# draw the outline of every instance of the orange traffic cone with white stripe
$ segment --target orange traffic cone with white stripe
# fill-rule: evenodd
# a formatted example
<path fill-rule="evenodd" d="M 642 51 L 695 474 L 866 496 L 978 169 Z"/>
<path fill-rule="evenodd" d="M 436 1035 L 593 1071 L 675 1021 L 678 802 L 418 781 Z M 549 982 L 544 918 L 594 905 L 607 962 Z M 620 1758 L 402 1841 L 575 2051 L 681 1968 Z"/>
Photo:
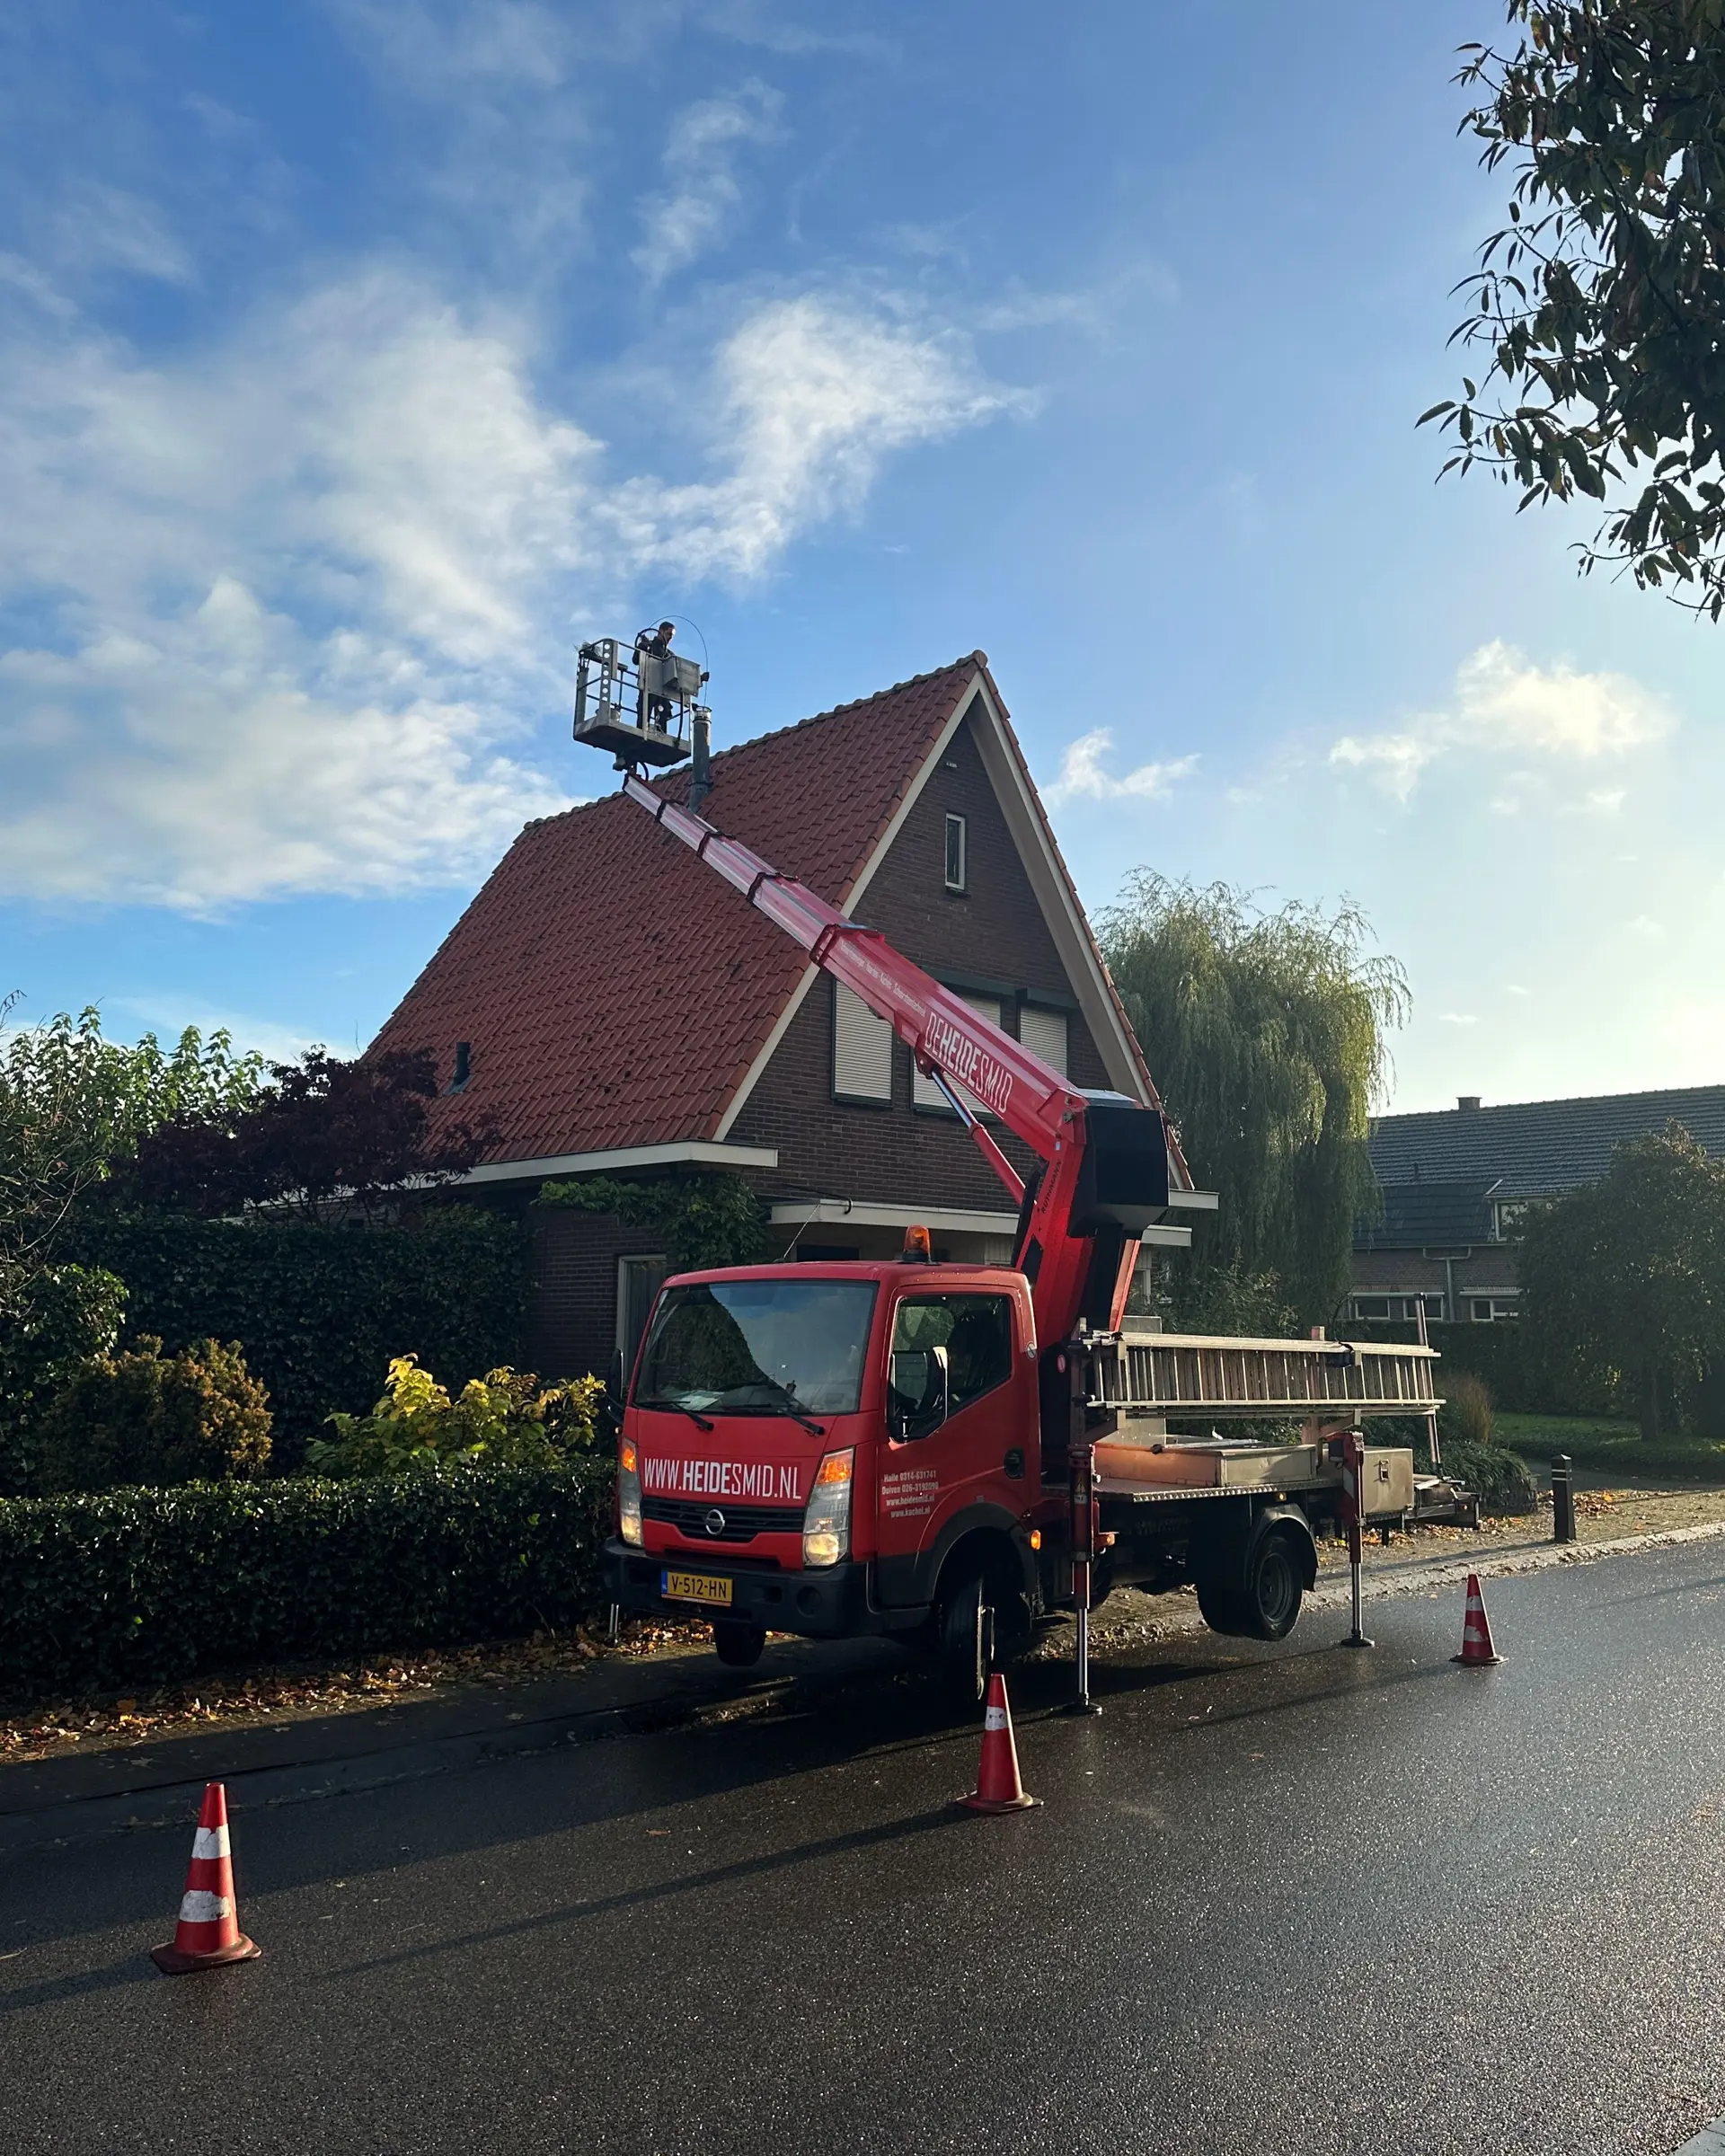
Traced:
<path fill-rule="evenodd" d="M 984 1736 L 977 1790 L 959 1799 L 963 1806 L 981 1813 L 999 1813 L 1032 1807 L 1040 1801 L 1024 1792 L 1020 1774 L 1004 1675 L 997 1671 L 990 1674 L 986 1699 Z"/>
<path fill-rule="evenodd" d="M 174 1975 L 257 1958 L 261 1949 L 239 1931 L 224 1785 L 215 1781 L 207 1785 L 173 1941 L 153 1948 L 151 1957 L 164 1973 Z"/>
<path fill-rule="evenodd" d="M 1462 1651 L 1451 1659 L 1464 1666 L 1486 1666 L 1499 1664 L 1503 1658 L 1496 1652 L 1477 1574 L 1468 1575 Z"/>

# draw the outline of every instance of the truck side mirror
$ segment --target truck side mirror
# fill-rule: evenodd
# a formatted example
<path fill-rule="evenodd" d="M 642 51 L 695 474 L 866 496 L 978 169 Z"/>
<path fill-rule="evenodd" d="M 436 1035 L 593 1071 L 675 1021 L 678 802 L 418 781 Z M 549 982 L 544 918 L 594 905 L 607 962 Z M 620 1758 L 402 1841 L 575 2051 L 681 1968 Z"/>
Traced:
<path fill-rule="evenodd" d="M 623 1352 L 620 1348 L 614 1352 L 609 1364 L 606 1383 L 606 1394 L 612 1405 L 620 1409 L 624 1406 L 626 1383 Z"/>

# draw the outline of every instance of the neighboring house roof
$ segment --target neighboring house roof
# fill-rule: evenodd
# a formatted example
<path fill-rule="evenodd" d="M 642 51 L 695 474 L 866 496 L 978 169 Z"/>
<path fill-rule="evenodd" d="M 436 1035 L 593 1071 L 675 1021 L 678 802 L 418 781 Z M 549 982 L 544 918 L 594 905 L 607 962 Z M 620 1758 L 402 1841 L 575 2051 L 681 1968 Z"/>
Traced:
<path fill-rule="evenodd" d="M 1457 1183 L 1425 1182 L 1385 1186 L 1384 1192 L 1384 1216 L 1381 1221 L 1365 1224 L 1356 1231 L 1355 1248 L 1367 1250 L 1477 1244 L 1491 1239 L 1492 1229 L 1491 1197 L 1497 1194 L 1495 1184 L 1476 1180 Z"/>
<path fill-rule="evenodd" d="M 431 1047 L 447 1084 L 457 1040 L 472 1042 L 472 1082 L 439 1111 L 494 1121 L 500 1135 L 491 1166 L 721 1142 L 814 975 L 801 948 L 630 801 L 615 794 L 526 826 L 378 1035 L 373 1050 Z M 980 651 L 938 670 L 714 755 L 705 817 L 838 906 L 857 902 L 954 729 L 973 715 L 982 756 L 1114 1085 L 1149 1099 L 1149 1075 L 1091 936 Z M 663 780 L 660 790 L 682 799 L 687 772 Z"/>
<path fill-rule="evenodd" d="M 1712 1154 L 1725 1157 L 1725 1084 L 1711 1086 L 1386 1116 L 1373 1122 L 1369 1153 L 1384 1189 L 1418 1183 L 1495 1185 L 1498 1199 L 1552 1195 L 1597 1181 L 1606 1174 L 1616 1145 L 1678 1121 Z"/>

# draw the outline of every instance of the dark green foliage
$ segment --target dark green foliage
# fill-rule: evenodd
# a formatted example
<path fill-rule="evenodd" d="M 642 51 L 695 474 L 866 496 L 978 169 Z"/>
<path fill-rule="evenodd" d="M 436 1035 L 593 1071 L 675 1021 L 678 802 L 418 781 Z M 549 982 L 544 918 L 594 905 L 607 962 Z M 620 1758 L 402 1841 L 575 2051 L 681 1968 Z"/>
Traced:
<path fill-rule="evenodd" d="M 41 1494 L 101 1490 L 126 1485 L 171 1486 L 198 1480 L 253 1479 L 263 1474 L 270 1460 L 271 1420 L 265 1389 L 248 1373 L 239 1345 L 207 1339 L 173 1356 L 164 1356 L 160 1339 L 143 1334 L 133 1349 L 94 1359 L 76 1370 L 40 1423 L 36 1487 Z"/>
<path fill-rule="evenodd" d="M 1471 311 L 1453 337 L 1485 355 L 1482 381 L 1464 380 L 1463 401 L 1432 408 L 1456 444 L 1446 470 L 1482 465 L 1521 490 L 1520 506 L 1585 495 L 1603 503 L 1621 487 L 1580 565 L 1625 564 L 1642 587 L 1668 586 L 1716 621 L 1725 605 L 1725 0 L 1508 0 L 1508 19 L 1523 31 L 1510 52 L 1470 44 L 1459 80 L 1485 97 L 1463 122 L 1483 145 L 1482 164 L 1514 173 L 1507 225 L 1483 244 L 1480 270 L 1468 282 Z"/>
<path fill-rule="evenodd" d="M 208 1668 L 461 1642 L 570 1626 L 597 1607 L 597 1552 L 610 1524 L 614 1474 L 609 1461 L 550 1470 L 430 1469 L 395 1479 L 215 1486 L 0 1502 L 0 1696 L 172 1683 Z"/>
<path fill-rule="evenodd" d="M 1524 1515 L 1538 1509 L 1539 1489 L 1532 1471 L 1518 1454 L 1499 1445 L 1446 1441 L 1443 1446 L 1443 1471 L 1479 1497 L 1482 1511 L 1495 1515 Z"/>
<path fill-rule="evenodd" d="M 169 1215 L 79 1221 L 71 1238 L 77 1256 L 119 1273 L 129 1288 L 128 1326 L 161 1336 L 171 1351 L 209 1337 L 240 1340 L 251 1372 L 266 1386 L 275 1415 L 277 1469 L 296 1466 L 305 1439 L 319 1433 L 332 1410 L 362 1413 L 375 1402 L 379 1374 L 394 1356 L 412 1352 L 456 1384 L 519 1358 L 527 1283 L 527 1238 L 518 1222 L 475 1207 L 451 1206 L 429 1209 L 417 1229 L 257 1221 L 238 1224 Z"/>
<path fill-rule="evenodd" d="M 1644 1437 L 1656 1441 L 1668 1417 L 1690 1418 L 1712 1365 L 1725 1359 L 1725 1161 L 1712 1160 L 1688 1133 L 1673 1122 L 1666 1130 L 1621 1144 L 1601 1182 L 1529 1212 L 1523 1222 L 1517 1265 L 1524 1290 L 1525 1323 L 1602 1374 L 1620 1373 L 1632 1383 Z"/>
<path fill-rule="evenodd" d="M 43 1266 L 16 1283 L 11 1308 L 0 1307 L 0 1498 L 22 1494 L 30 1486 L 35 1462 L 37 1427 L 55 1397 L 81 1365 L 111 1350 L 118 1340 L 126 1297 L 123 1283 L 111 1273 L 72 1265 Z"/>
<path fill-rule="evenodd" d="M 1207 1274 L 1231 1270 L 1243 1281 L 1272 1275 L 1304 1323 L 1329 1322 L 1348 1288 L 1354 1221 L 1377 1202 L 1367 1150 L 1368 1111 L 1387 1072 L 1386 1031 L 1404 1016 L 1408 995 L 1399 965 L 1372 950 L 1365 918 L 1346 904 L 1332 915 L 1295 904 L 1266 915 L 1244 894 L 1220 884 L 1200 888 L 1140 870 L 1100 925 L 1104 952 L 1199 1187 L 1219 1192 L 1219 1213 L 1186 1216 L 1195 1228 L 1188 1288 L 1175 1286 L 1176 1306 L 1193 1302 Z"/>
<path fill-rule="evenodd" d="M 755 1263 L 765 1249 L 765 1231 L 761 1202 L 750 1186 L 735 1173 L 716 1171 L 632 1184 L 601 1175 L 540 1186 L 539 1203 L 615 1216 L 626 1226 L 647 1226 L 663 1236 L 673 1272 Z"/>

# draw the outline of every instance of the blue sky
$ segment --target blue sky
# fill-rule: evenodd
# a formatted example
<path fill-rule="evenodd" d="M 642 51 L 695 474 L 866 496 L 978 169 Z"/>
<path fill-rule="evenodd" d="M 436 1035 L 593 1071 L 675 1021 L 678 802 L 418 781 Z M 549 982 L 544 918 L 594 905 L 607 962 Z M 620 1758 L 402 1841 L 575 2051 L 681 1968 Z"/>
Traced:
<path fill-rule="evenodd" d="M 1357 899 L 1411 975 L 1415 1016 L 1395 1046 L 1398 1108 L 1725 1079 L 1722 634 L 1626 586 L 1575 578 L 1579 517 L 1527 515 L 1481 482 L 1432 483 L 1440 451 L 1412 420 L 1455 384 L 1450 294 L 1496 206 L 1456 128 L 1452 48 L 1498 25 L 1498 6 L 1084 0 L 1077 6 L 789 0 L 253 0 L 0 1 L 0 986 L 23 990 L 25 1016 L 100 1001 L 114 1035 L 221 1022 L 270 1051 L 368 1039 L 520 824 L 597 783 L 566 741 L 573 641 L 668 611 L 700 625 L 721 740 L 746 738 L 981 647 L 988 650 L 1088 904 L 1104 907 L 1136 865 L 1311 900 Z"/>

